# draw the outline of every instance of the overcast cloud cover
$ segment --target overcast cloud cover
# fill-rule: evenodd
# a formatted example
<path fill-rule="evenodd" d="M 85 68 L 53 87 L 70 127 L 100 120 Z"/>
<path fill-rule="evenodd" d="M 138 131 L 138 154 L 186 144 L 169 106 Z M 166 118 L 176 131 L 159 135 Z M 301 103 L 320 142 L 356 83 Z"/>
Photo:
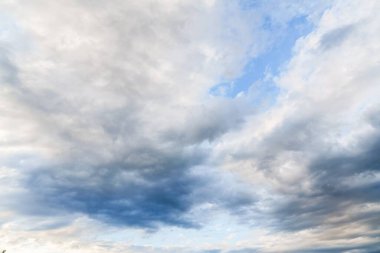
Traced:
<path fill-rule="evenodd" d="M 380 15 L 380 2 L 376 0 L 305 1 L 205 0 L 70 0 L 64 1 L 22 0 L 0 0 L 0 248 L 10 253 L 104 253 L 223 253 L 292 252 L 380 252 Z"/>

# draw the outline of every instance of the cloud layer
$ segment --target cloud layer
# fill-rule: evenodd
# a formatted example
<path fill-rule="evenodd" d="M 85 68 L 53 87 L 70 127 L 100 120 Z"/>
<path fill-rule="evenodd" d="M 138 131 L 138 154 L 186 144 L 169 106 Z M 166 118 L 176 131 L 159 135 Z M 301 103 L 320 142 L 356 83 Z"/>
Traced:
<path fill-rule="evenodd" d="M 2 184 L 0 214 L 0 247 L 6 247 L 11 252 L 29 252 L 36 248 L 41 252 L 316 252 L 375 252 L 379 250 L 380 222 L 380 166 L 379 69 L 379 4 L 375 1 L 319 1 L 312 3 L 265 1 L 94 1 L 78 0 L 49 2 L 34 0 L 26 3 L 19 1 L 4 1 L 0 3 L 0 178 Z M 227 82 L 234 90 L 239 89 L 241 77 L 249 75 L 249 63 L 260 57 L 270 57 L 261 78 L 233 96 L 227 90 L 212 91 Z M 284 58 L 277 49 L 286 38 L 302 32 L 306 26 L 312 27 L 291 45 L 290 57 L 274 68 L 270 63 Z"/>

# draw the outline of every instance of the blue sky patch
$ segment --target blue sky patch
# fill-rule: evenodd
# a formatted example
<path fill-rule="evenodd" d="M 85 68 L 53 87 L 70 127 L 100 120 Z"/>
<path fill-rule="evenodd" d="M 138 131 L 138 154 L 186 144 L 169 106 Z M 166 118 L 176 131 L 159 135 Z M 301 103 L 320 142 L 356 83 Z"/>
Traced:
<path fill-rule="evenodd" d="M 253 58 L 247 63 L 242 72 L 242 75 L 233 80 L 226 80 L 212 87 L 209 91 L 211 95 L 233 98 L 241 94 L 246 94 L 251 87 L 260 83 L 260 87 L 256 87 L 255 90 L 263 92 L 263 97 L 273 97 L 269 100 L 275 100 L 275 98 L 279 92 L 279 88 L 272 82 L 271 78 L 266 78 L 268 77 L 277 75 L 281 69 L 288 61 L 292 55 L 292 50 L 297 40 L 306 35 L 312 30 L 313 26 L 308 20 L 306 16 L 301 16 L 293 18 L 284 28 L 278 28 L 272 21 L 270 17 L 266 17 L 263 23 L 264 30 L 279 33 L 274 35 L 276 39 L 270 47 L 257 57 Z"/>

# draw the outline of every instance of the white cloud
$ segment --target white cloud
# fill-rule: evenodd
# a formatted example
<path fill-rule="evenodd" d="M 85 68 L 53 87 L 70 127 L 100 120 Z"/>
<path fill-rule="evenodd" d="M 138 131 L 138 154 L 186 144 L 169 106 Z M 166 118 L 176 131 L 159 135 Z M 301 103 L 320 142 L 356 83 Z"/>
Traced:
<path fill-rule="evenodd" d="M 378 232 L 359 216 L 378 212 L 376 204 L 368 207 L 366 200 L 349 205 L 340 216 L 334 208 L 321 215 L 313 213 L 313 203 L 299 195 L 308 196 L 319 193 L 320 182 L 312 167 L 317 159 L 328 160 L 345 153 L 353 160 L 368 148 L 368 138 L 376 138 L 378 130 L 374 122 L 368 120 L 368 114 L 374 114 L 380 92 L 379 79 L 379 5 L 377 1 L 341 1 L 298 4 L 274 1 L 243 10 L 237 1 L 100 1 L 74 0 L 62 2 L 33 0 L 29 1 L 3 1 L 0 5 L 0 36 L 0 166 L 0 180 L 5 190 L 0 193 L 3 204 L 0 209 L 0 246 L 6 245 L 10 252 L 139 252 L 190 252 L 220 248 L 224 251 L 259 247 L 265 252 L 329 246 L 344 247 L 374 243 L 376 238 L 370 237 Z M 208 90 L 221 81 L 236 78 L 250 59 L 267 50 L 284 31 L 282 25 L 303 14 L 316 26 L 309 35 L 298 40 L 289 63 L 273 81 L 281 88 L 281 93 L 273 107 L 265 111 L 249 107 L 249 96 L 242 95 L 232 99 L 209 96 Z M 132 216 L 118 209 L 133 206 L 142 214 L 141 223 L 129 220 L 122 224 L 114 224 Z M 344 176 L 344 184 L 356 183 L 354 188 L 372 183 L 360 174 Z M 197 229 L 185 229 L 188 218 L 205 226 Z M 150 235 L 140 227 L 161 227 L 161 234 Z M 274 23 L 272 31 L 263 30 L 262 25 L 269 16 Z M 153 202 L 158 212 L 152 214 L 145 208 Z M 302 213 L 289 211 L 293 200 Z M 195 246 L 199 238 L 210 234 L 210 238 Z M 292 224 L 295 213 L 300 215 L 298 224 Z M 345 232 L 340 237 L 336 236 L 338 228 Z M 240 214 L 241 221 L 230 214 Z M 179 247 L 172 246 L 183 239 Z M 323 13 L 326 5 L 332 8 Z M 111 206 L 120 211 L 113 212 Z"/>

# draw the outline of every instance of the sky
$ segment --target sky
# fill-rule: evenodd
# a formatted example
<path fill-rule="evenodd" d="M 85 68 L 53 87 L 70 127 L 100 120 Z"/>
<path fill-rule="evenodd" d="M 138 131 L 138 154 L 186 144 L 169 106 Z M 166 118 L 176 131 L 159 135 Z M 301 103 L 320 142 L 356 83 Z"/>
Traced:
<path fill-rule="evenodd" d="M 266 253 L 276 252 L 303 253 L 341 252 L 348 253 L 380 252 L 380 15 L 380 0 L 340 0 L 130 0 L 76 0 L 54 1 L 32 0 L 0 0 L 0 248 L 10 253 Z"/>

